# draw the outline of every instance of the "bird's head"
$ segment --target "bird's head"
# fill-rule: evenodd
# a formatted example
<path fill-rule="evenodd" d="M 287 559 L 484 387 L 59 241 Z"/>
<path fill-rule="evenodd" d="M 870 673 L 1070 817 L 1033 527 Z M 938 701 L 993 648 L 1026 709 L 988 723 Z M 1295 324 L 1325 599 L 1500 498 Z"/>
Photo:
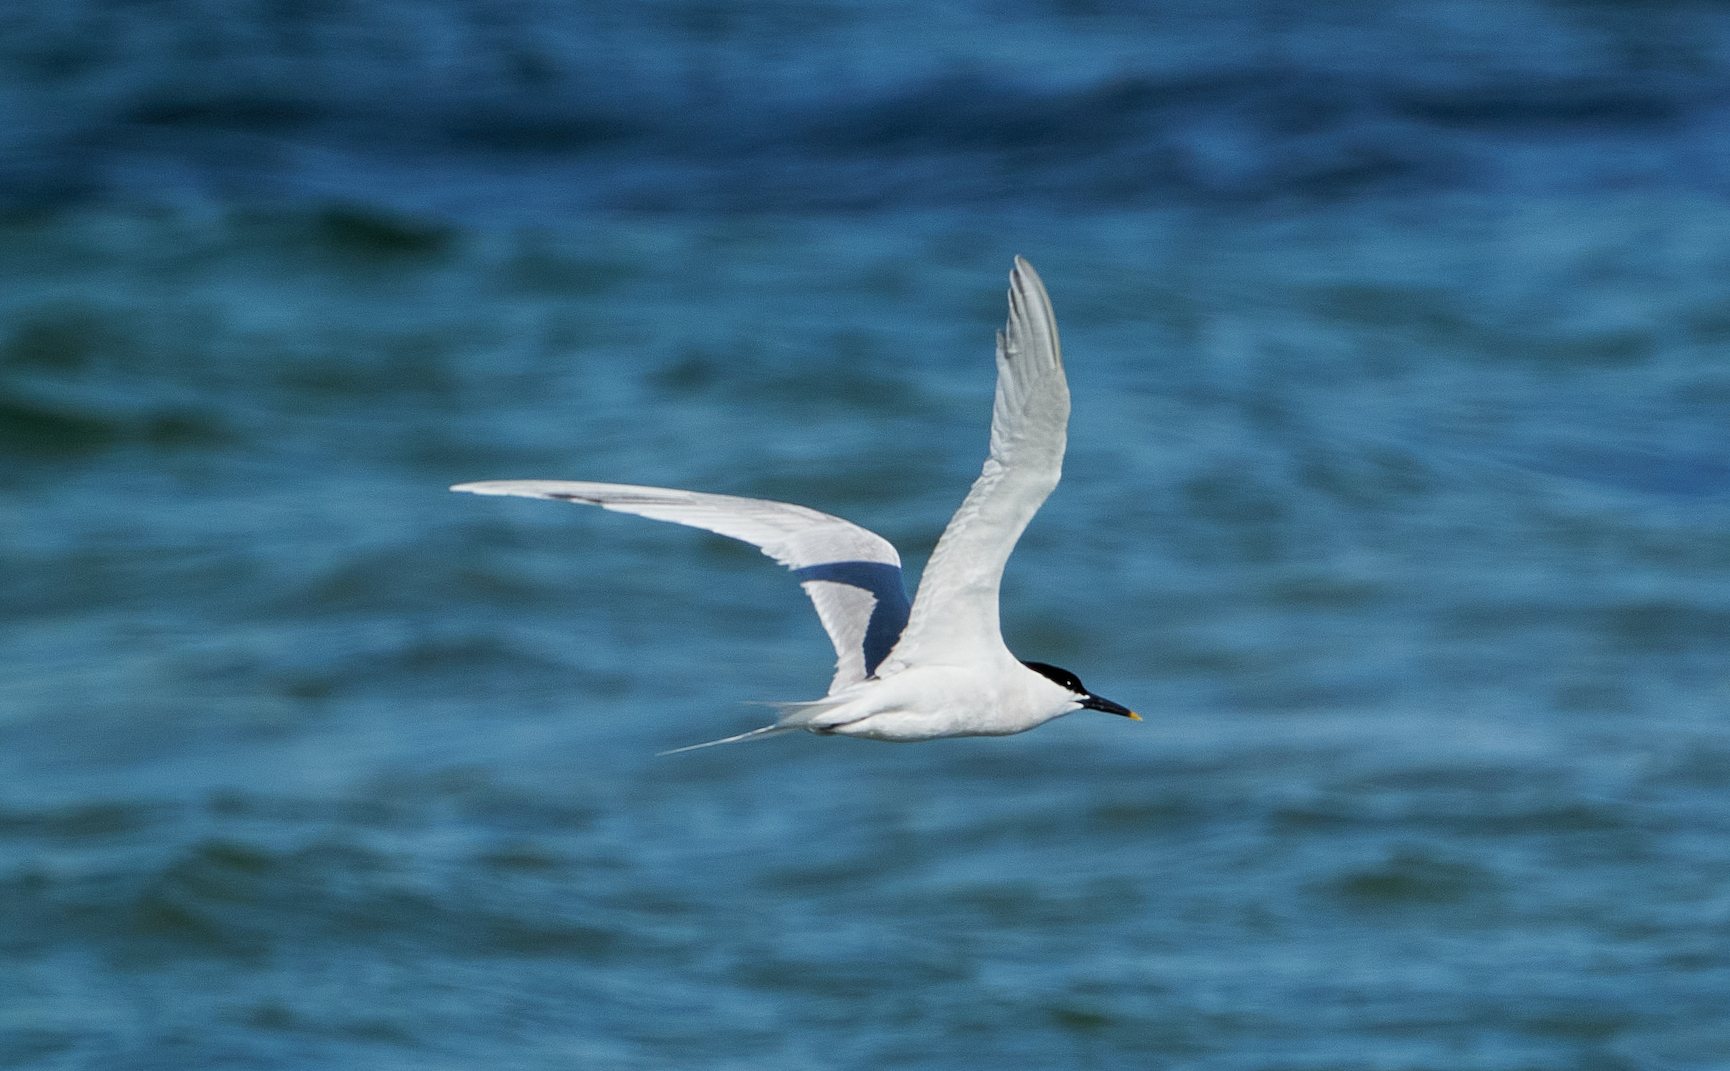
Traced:
<path fill-rule="evenodd" d="M 1080 708 L 1100 711 L 1119 715 L 1138 721 L 1142 720 L 1135 712 L 1117 703 L 1091 693 L 1073 672 L 1045 663 L 1024 660 L 1022 664 L 1072 693 Z"/>

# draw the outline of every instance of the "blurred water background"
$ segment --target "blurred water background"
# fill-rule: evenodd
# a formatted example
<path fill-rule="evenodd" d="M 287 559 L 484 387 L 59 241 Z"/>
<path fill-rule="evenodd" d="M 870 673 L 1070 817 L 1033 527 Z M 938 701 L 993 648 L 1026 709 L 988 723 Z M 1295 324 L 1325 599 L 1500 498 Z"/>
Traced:
<path fill-rule="evenodd" d="M 1730 1067 L 1730 138 L 1730 11 L 1711 2 L 848 2 L 444 0 L 65 0 L 0 15 L 0 1065 L 25 1069 L 584 1068 L 1720 1069 Z M 1022 737 L 902 746 L 800 736 L 655 760 L 653 752 L 758 725 L 761 701 L 820 695 L 833 657 L 796 584 L 748 546 L 597 510 L 449 495 L 457 480 L 562 476 L 790 499 L 851 518 L 894 539 L 914 575 L 983 459 L 1006 272 L 1018 252 L 1041 268 L 1062 323 L 1075 405 L 1067 476 L 1012 560 L 1003 602 L 1010 645 L 1145 713 L 1145 725 L 1083 713 Z"/>

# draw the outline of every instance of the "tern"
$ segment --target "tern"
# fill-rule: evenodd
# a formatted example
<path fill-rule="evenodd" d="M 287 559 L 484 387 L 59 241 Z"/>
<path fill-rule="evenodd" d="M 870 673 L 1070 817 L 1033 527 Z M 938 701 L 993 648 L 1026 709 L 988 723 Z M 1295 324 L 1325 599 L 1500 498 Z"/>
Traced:
<path fill-rule="evenodd" d="M 664 752 L 669 754 L 798 731 L 896 742 L 1017 734 L 1079 709 L 1142 719 L 1125 706 L 1091 693 L 1074 673 L 1043 662 L 1018 660 L 1006 647 L 999 627 L 999 586 L 1008 559 L 1021 534 L 1060 479 L 1070 405 L 1055 319 L 1046 290 L 1030 263 L 1017 256 L 1010 278 L 1008 322 L 997 336 L 997 378 L 988 460 L 930 556 L 911 605 L 905 593 L 899 554 L 886 539 L 846 520 L 789 503 L 654 487 L 556 480 L 502 480 L 458 484 L 451 491 L 569 501 L 698 528 L 753 545 L 793 573 L 811 599 L 838 657 L 828 694 L 815 701 L 771 704 L 781 711 L 775 723 L 741 734 Z"/>

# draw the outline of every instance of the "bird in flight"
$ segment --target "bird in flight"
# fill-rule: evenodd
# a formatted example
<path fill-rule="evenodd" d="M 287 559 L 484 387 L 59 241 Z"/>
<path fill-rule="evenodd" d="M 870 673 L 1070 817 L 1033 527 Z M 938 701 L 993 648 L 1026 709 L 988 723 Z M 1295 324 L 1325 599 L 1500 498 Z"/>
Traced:
<path fill-rule="evenodd" d="M 1030 264 L 1018 256 L 1010 278 L 1008 323 L 997 337 L 997 379 L 988 459 L 930 556 L 911 605 L 905 593 L 899 554 L 886 539 L 847 521 L 800 505 L 732 496 L 619 484 L 549 480 L 484 481 L 455 485 L 453 491 L 569 501 L 699 528 L 754 545 L 794 573 L 813 603 L 839 658 L 829 691 L 821 700 L 778 704 L 775 723 L 741 734 L 662 753 L 669 754 L 797 731 L 899 742 L 1019 733 L 1076 710 L 1096 710 L 1141 721 L 1129 708 L 1091 693 L 1074 673 L 1042 662 L 1017 660 L 1001 639 L 998 592 L 1006 562 L 1024 529 L 1060 479 L 1070 405 L 1054 316 L 1044 286 Z"/>

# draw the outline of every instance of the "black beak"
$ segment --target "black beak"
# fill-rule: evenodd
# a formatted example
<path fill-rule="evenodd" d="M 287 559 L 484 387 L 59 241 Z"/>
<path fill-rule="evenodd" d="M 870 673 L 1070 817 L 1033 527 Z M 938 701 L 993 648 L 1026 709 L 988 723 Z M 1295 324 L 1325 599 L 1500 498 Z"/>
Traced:
<path fill-rule="evenodd" d="M 1082 700 L 1082 708 L 1119 715 L 1138 721 L 1142 720 L 1136 713 L 1125 707 L 1107 699 L 1090 694 Z"/>

